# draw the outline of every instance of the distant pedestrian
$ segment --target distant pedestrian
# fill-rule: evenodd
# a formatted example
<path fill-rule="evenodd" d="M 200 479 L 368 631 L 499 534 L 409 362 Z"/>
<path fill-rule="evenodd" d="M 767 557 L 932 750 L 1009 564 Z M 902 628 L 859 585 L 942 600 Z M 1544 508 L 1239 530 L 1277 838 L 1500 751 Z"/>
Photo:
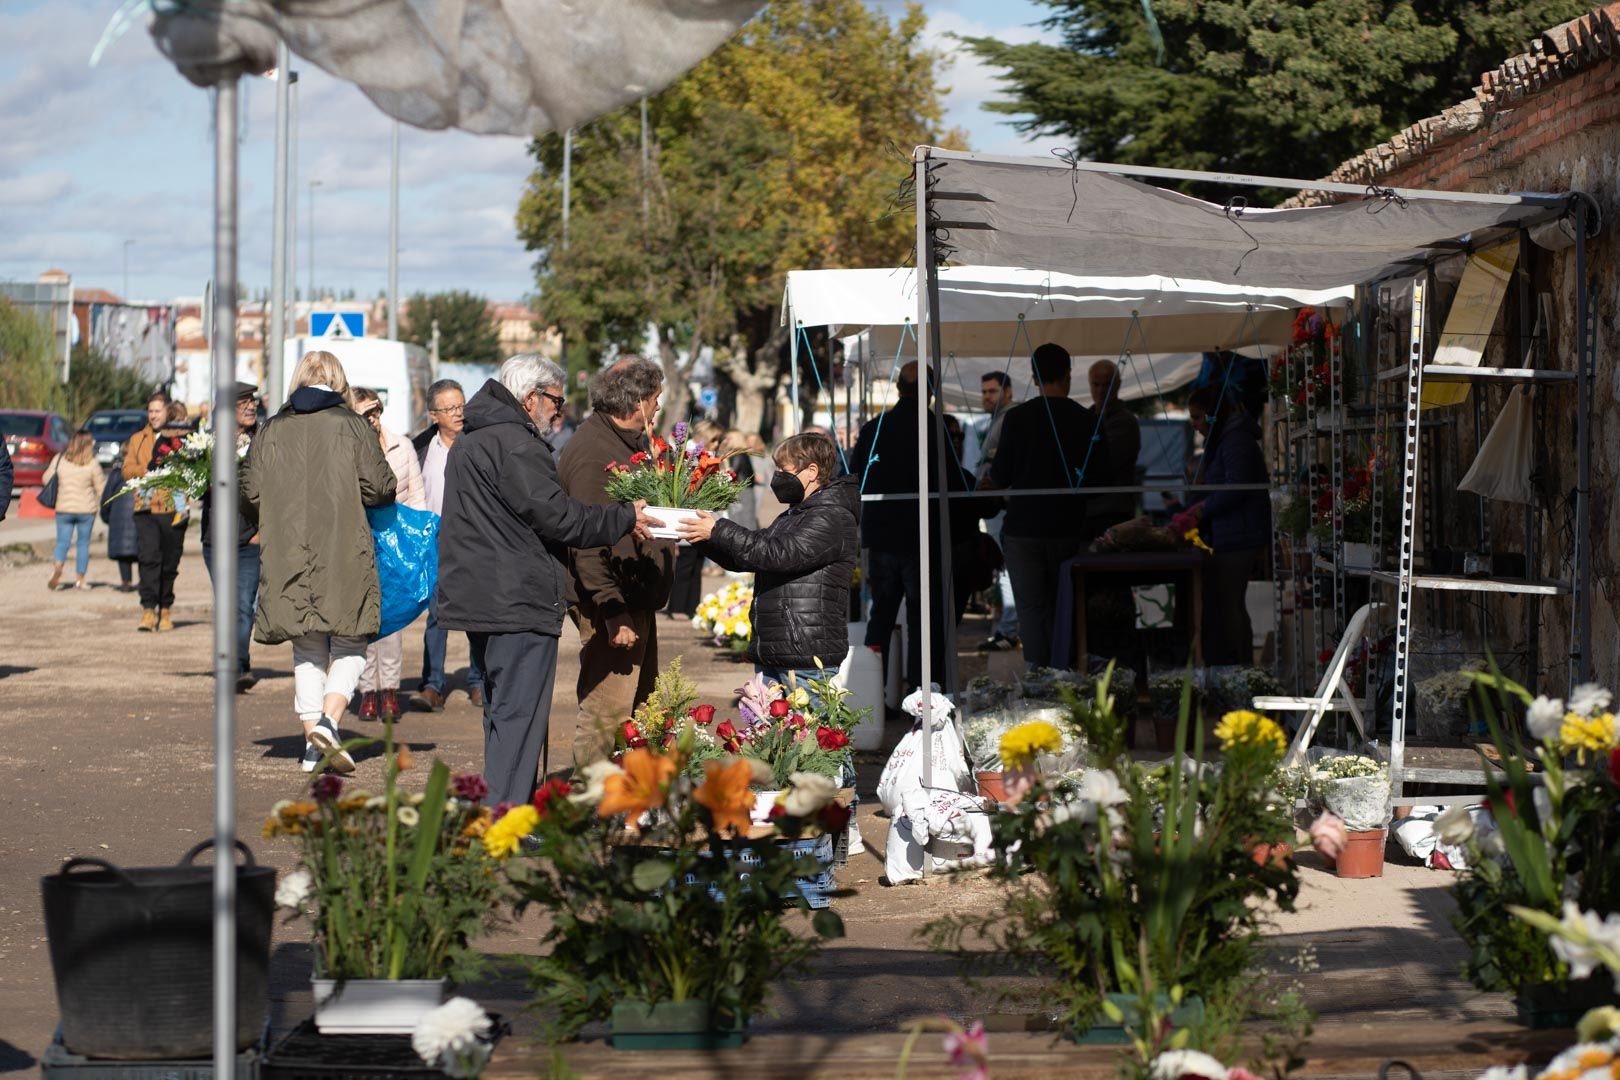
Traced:
<path fill-rule="evenodd" d="M 291 380 L 292 391 L 285 406 L 265 424 L 251 446 L 242 475 L 242 507 L 259 526 L 264 552 L 254 638 L 264 644 L 293 643 L 294 705 L 306 738 L 301 768 L 312 773 L 325 755 L 338 772 L 353 772 L 354 762 L 343 748 L 339 725 L 364 666 L 367 640 L 380 626 L 380 592 L 372 535 L 363 509 L 393 503 L 397 482 L 373 429 L 347 406 L 348 381 L 337 357 L 323 350 L 304 354 Z"/>
<path fill-rule="evenodd" d="M 173 629 L 171 610 L 174 600 L 174 586 L 183 550 L 186 523 L 169 492 L 159 490 L 148 492 L 136 490 L 131 497 L 139 553 L 141 618 L 137 629 L 148 632 Z M 126 444 L 122 468 L 123 479 L 127 481 L 146 475 L 156 464 L 169 420 L 170 401 L 166 394 L 157 391 L 147 401 L 147 426 L 130 437 Z"/>
<path fill-rule="evenodd" d="M 542 748 L 547 739 L 558 643 L 562 628 L 568 549 L 605 546 L 652 521 L 641 514 L 642 504 L 585 505 L 565 495 L 558 483 L 554 457 L 542 434 L 563 402 L 564 374 L 558 366 L 535 353 L 510 357 L 467 405 L 465 429 L 449 455 L 439 549 L 440 571 L 436 601 L 443 626 L 469 631 L 474 656 L 486 678 L 484 774 L 490 788 L 489 803 L 526 803 L 533 797 Z"/>
<path fill-rule="evenodd" d="M 9 451 L 4 441 L 0 439 L 0 521 L 4 520 L 8 513 L 14 482 L 14 470 Z"/>
<path fill-rule="evenodd" d="M 577 766 L 606 757 L 613 747 L 613 732 L 650 694 L 659 664 L 656 614 L 668 601 L 676 543 L 623 536 L 607 546 L 581 545 L 570 552 L 569 610 L 581 638 L 577 689 L 579 708 L 573 746 Z M 613 504 L 606 491 L 609 464 L 630 462 L 633 455 L 649 449 L 649 433 L 659 411 L 664 376 L 659 364 L 633 356 L 622 358 L 595 376 L 590 388 L 591 411 L 558 459 L 558 483 L 570 498 L 589 505 Z"/>
<path fill-rule="evenodd" d="M 100 518 L 107 526 L 107 557 L 116 563 L 120 579 L 117 591 L 127 593 L 137 590 L 134 582 L 139 553 L 133 509 L 133 497 L 117 497 L 123 485 L 122 470 L 116 466 L 107 470 L 99 511 Z"/>
<path fill-rule="evenodd" d="M 72 436 L 66 448 L 54 458 L 43 475 L 42 483 L 49 483 L 54 477 L 58 486 L 55 508 L 56 543 L 53 558 L 53 571 L 47 586 L 54 591 L 60 584 L 70 543 L 77 537 L 74 589 L 84 589 L 90 556 L 91 534 L 99 503 L 104 473 L 94 459 L 95 439 L 88 431 L 80 430 Z"/>
<path fill-rule="evenodd" d="M 445 494 L 445 469 L 449 452 L 464 427 L 465 401 L 463 389 L 455 380 L 442 379 L 429 386 L 429 413 L 434 423 L 413 438 L 424 486 L 427 509 L 442 516 Z M 441 710 L 449 691 L 446 661 L 449 632 L 439 624 L 437 617 L 437 592 L 429 603 L 423 641 L 423 669 L 418 688 L 409 698 L 410 705 L 419 710 L 436 711 Z M 475 659 L 470 658 L 465 685 L 471 704 L 482 709 L 484 703 L 482 674 Z"/>
<path fill-rule="evenodd" d="M 237 662 L 236 691 L 243 694 L 254 685 L 250 657 L 254 611 L 261 572 L 261 551 L 257 527 L 241 510 L 239 488 L 237 510 L 238 532 L 236 582 Z M 235 388 L 235 412 L 239 432 L 251 439 L 256 436 L 259 426 L 257 388 L 254 384 L 238 381 Z M 212 530 L 210 525 L 211 491 L 203 495 L 200 526 L 203 558 L 211 580 L 213 576 Z"/>
<path fill-rule="evenodd" d="M 564 412 L 560 412 L 553 417 L 550 427 L 550 433 L 547 438 L 554 454 L 560 455 L 576 431 L 576 426 Z"/>
<path fill-rule="evenodd" d="M 397 720 L 400 715 L 398 696 L 403 656 L 403 629 L 369 644 L 367 649 L 365 666 L 359 680 L 360 699 L 357 715 L 360 720 Z M 409 439 L 392 432 L 382 425 L 383 404 L 376 392 L 368 388 L 354 388 L 351 392 L 352 405 L 376 432 L 385 457 L 397 480 L 395 503 L 423 511 L 427 508 L 422 476 L 415 451 Z"/>

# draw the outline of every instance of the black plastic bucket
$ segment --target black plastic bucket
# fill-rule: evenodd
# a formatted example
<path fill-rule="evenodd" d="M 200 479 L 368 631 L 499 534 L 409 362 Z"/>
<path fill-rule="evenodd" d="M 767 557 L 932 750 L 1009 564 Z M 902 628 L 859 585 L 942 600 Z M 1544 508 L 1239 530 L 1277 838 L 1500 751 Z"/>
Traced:
<path fill-rule="evenodd" d="M 196 854 L 213 845 L 210 839 L 189 850 L 175 867 L 122 869 L 96 858 L 71 858 L 58 873 L 41 878 L 46 927 L 66 1049 L 81 1055 L 134 1060 L 209 1056 L 213 1050 L 213 865 L 193 865 Z M 237 842 L 246 864 L 237 867 L 237 994 L 236 1045 L 239 1050 L 254 1044 L 262 1033 L 268 1009 L 268 966 L 276 871 L 256 864 L 248 847 Z"/>

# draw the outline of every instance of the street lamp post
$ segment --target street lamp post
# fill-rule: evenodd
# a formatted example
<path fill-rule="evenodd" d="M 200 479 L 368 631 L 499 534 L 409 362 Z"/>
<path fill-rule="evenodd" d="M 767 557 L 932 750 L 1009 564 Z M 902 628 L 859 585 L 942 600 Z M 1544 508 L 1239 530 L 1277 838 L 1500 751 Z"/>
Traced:
<path fill-rule="evenodd" d="M 309 188 L 308 243 L 309 291 L 308 301 L 313 304 L 315 300 L 315 218 L 314 209 L 315 189 L 323 184 L 320 179 L 313 179 L 308 182 Z"/>

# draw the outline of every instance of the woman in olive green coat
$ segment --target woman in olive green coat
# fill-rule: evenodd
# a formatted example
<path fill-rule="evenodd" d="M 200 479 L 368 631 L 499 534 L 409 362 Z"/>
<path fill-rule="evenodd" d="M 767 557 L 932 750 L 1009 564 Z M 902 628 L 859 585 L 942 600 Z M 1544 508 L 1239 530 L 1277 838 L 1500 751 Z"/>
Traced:
<path fill-rule="evenodd" d="M 372 536 L 364 509 L 393 503 L 397 481 L 370 426 L 348 406 L 348 382 L 336 356 L 319 351 L 304 354 L 294 375 L 289 401 L 255 437 L 242 472 L 241 499 L 244 513 L 258 521 L 263 566 L 253 637 L 266 645 L 292 641 L 294 661 L 294 708 L 303 724 L 306 744 L 301 767 L 313 772 L 324 757 L 337 771 L 352 772 L 355 763 L 341 747 L 339 724 L 364 665 L 368 637 L 379 630 L 380 593 Z"/>

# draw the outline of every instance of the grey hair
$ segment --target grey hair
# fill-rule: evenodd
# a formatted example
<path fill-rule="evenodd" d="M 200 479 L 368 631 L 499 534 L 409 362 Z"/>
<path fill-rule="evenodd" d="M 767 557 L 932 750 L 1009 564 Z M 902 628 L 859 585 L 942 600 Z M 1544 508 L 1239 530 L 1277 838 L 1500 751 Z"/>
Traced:
<path fill-rule="evenodd" d="M 663 372 L 660 365 L 635 355 L 627 355 L 620 358 L 596 375 L 590 386 L 590 403 L 592 408 L 616 419 L 624 419 L 633 415 L 641 402 L 656 395 L 663 385 Z"/>
<path fill-rule="evenodd" d="M 565 386 L 565 374 L 555 363 L 538 353 L 526 353 L 511 356 L 501 366 L 498 377 L 503 386 L 521 403 L 529 392 L 555 388 L 560 389 Z"/>
<path fill-rule="evenodd" d="M 435 381 L 428 387 L 428 402 L 435 402 L 439 394 L 450 390 L 465 394 L 461 385 L 457 380 L 445 378 Z"/>

